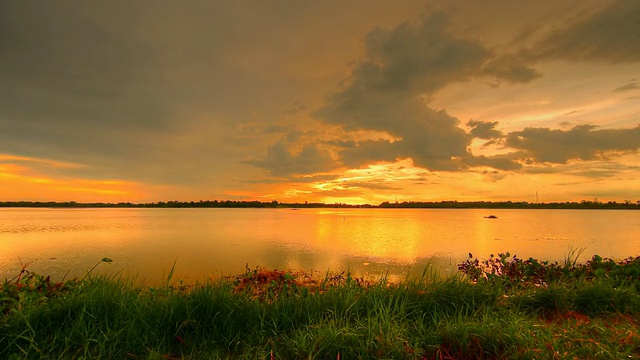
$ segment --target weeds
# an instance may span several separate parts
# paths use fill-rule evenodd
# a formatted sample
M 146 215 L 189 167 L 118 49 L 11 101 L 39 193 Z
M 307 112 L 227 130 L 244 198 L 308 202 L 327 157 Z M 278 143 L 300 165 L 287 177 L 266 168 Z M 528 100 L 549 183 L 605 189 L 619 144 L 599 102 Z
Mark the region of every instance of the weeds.
M 44 276 L 31 272 L 27 270 L 28 264 L 21 263 L 22 268 L 17 276 L 10 280 L 5 281 L 2 285 L 0 296 L 0 313 L 5 316 L 15 311 L 19 311 L 25 308 L 37 306 L 47 302 L 50 298 L 55 297 L 70 291 L 81 283 L 81 280 L 74 279 L 58 282 L 53 282 L 49 276 Z
M 638 274 L 640 259 L 632 258 L 616 261 L 595 256 L 586 263 L 549 263 L 533 259 L 523 260 L 506 253 L 482 261 L 470 258 L 459 266 L 462 274 L 445 278 L 427 274 L 398 283 L 390 283 L 384 278 L 373 280 L 352 277 L 347 273 L 314 277 L 307 273 L 248 267 L 244 274 L 188 287 L 171 283 L 174 265 L 163 285 L 148 289 L 129 280 L 90 273 L 85 278 L 55 283 L 49 279 L 29 272 L 24 264 L 19 275 L 2 285 L 2 317 L 0 323 L 0 358 L 156 358 L 160 359 L 241 358 L 284 359 L 310 358 L 333 359 L 372 358 L 414 359 L 539 358 L 626 358 L 640 355 Z
M 499 282 L 507 286 L 547 286 L 553 282 L 563 282 L 581 280 L 589 281 L 598 279 L 611 281 L 617 285 L 628 284 L 640 285 L 640 256 L 627 258 L 619 261 L 594 255 L 591 260 L 584 263 L 578 263 L 577 259 L 581 251 L 569 253 L 563 264 L 556 262 L 542 261 L 532 258 L 525 260 L 519 258 L 515 255 L 511 256 L 510 253 L 500 253 L 495 257 L 492 253 L 489 259 L 481 261 L 469 254 L 469 259 L 458 265 L 459 270 L 475 282 L 482 281 Z

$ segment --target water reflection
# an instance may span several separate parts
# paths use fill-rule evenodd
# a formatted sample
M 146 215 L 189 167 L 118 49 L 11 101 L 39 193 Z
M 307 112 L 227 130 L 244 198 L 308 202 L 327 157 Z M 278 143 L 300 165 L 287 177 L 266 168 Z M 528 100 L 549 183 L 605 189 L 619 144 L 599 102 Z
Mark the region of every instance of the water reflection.
M 572 249 L 586 247 L 583 260 L 595 254 L 617 258 L 640 254 L 640 211 L 530 210 L 491 210 L 499 219 L 486 219 L 486 210 L 339 209 L 303 209 L 296 211 L 283 209 L 0 209 L 0 279 L 14 276 L 20 269 L 20 261 L 29 262 L 29 270 L 61 277 L 68 272 L 68 276 L 81 276 L 103 257 L 112 258 L 115 262 L 99 266 L 104 271 L 145 279 L 149 283 L 161 283 L 164 274 L 176 263 L 176 277 L 192 282 L 244 272 L 245 266 L 254 267 L 260 265 L 272 268 L 301 269 L 318 272 L 350 270 L 356 274 L 379 275 L 387 272 L 393 277 L 403 277 L 410 273 L 419 275 L 428 264 L 446 273 L 455 271 L 455 265 L 471 252 L 478 257 L 508 251 L 523 258 L 532 257 L 549 260 L 560 260 Z
M 387 261 L 408 264 L 413 262 L 419 255 L 419 248 L 418 244 L 420 240 L 419 234 L 418 219 L 386 218 L 379 221 L 373 221 L 369 218 L 361 216 L 345 216 L 341 218 L 337 216 L 318 218 L 316 238 L 317 243 L 335 253 L 347 254 L 352 257 L 363 257 L 375 259 L 386 259 Z

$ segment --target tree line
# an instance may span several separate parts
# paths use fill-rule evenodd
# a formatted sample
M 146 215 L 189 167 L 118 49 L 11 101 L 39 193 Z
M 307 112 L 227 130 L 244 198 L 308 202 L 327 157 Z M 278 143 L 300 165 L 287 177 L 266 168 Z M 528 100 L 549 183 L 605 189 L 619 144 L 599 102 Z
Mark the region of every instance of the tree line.
M 448 208 L 507 209 L 640 209 L 640 201 L 634 203 L 630 201 L 618 202 L 614 201 L 604 202 L 591 201 L 538 203 L 503 201 L 496 202 L 486 201 L 451 201 L 429 202 L 384 202 L 378 205 L 363 204 L 359 205 L 336 203 L 331 204 L 314 202 L 310 203 L 281 203 L 275 200 L 267 202 L 255 201 L 209 200 L 205 201 L 201 200 L 196 202 L 172 201 L 165 202 L 135 203 L 128 202 L 108 203 L 97 202 L 89 203 L 81 203 L 73 201 L 63 202 L 11 201 L 0 202 L 0 207 L 52 208 L 294 208 L 420 208 Z

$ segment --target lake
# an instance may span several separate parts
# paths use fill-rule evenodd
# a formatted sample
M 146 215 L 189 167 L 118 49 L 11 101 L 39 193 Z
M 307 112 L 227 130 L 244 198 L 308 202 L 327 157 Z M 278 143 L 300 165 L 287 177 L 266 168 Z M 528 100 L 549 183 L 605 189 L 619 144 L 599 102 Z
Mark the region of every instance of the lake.
M 0 208 L 0 280 L 16 276 L 24 263 L 28 270 L 56 278 L 82 276 L 102 258 L 107 257 L 114 261 L 97 266 L 100 272 L 134 277 L 151 285 L 161 283 L 175 262 L 175 278 L 189 283 L 243 273 L 247 266 L 252 269 L 258 266 L 281 269 L 300 269 L 321 274 L 346 270 L 356 275 L 375 276 L 387 273 L 395 279 L 422 272 L 427 264 L 445 274 L 457 271 L 456 264 L 467 258 L 469 253 L 479 258 L 507 251 L 521 258 L 533 257 L 544 260 L 559 261 L 572 251 L 583 250 L 580 260 L 587 260 L 594 254 L 618 259 L 640 255 L 640 211 L 617 210 L 409 209 L 189 209 L 64 209 Z M 495 215 L 498 219 L 486 219 L 487 215 Z

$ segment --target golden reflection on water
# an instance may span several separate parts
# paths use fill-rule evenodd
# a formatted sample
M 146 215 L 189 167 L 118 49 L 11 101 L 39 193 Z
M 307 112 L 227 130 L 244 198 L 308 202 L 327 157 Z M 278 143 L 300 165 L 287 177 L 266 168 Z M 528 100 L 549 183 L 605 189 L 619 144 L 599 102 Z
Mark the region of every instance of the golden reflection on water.
M 372 221 L 368 217 L 350 216 L 342 216 L 322 217 L 318 219 L 316 240 L 318 244 L 335 252 L 346 254 L 357 257 L 366 257 L 407 264 L 412 263 L 419 255 L 419 219 L 406 219 L 388 218 L 383 221 Z
M 507 210 L 393 209 L 238 209 L 0 209 L 0 279 L 16 275 L 20 269 L 20 262 L 29 263 L 29 270 L 56 276 L 81 276 L 103 257 L 113 258 L 113 264 L 100 264 L 101 271 L 140 278 L 151 284 L 160 283 L 175 262 L 176 270 L 175 277 L 189 282 L 204 281 L 208 278 L 237 274 L 259 265 L 271 268 L 299 269 L 318 272 L 350 270 L 357 275 L 380 275 L 388 272 L 392 278 L 421 273 L 425 266 L 430 265 L 445 273 L 455 272 L 455 265 L 466 258 L 469 252 L 482 259 L 492 253 L 509 252 L 523 258 L 533 257 L 550 260 L 560 260 L 572 249 L 586 247 L 582 261 L 594 254 L 619 258 L 640 254 L 640 211 Z M 488 214 L 496 214 L 498 219 L 485 219 Z

